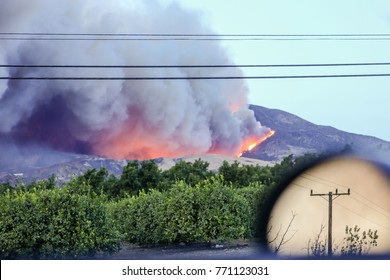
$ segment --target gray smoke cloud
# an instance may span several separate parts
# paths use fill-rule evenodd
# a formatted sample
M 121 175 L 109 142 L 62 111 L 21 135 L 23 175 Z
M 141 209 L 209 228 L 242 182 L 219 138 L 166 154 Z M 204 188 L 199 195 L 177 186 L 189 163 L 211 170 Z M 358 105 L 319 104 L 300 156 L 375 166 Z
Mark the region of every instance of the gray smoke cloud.
M 247 108 L 247 88 L 244 80 L 216 80 L 74 81 L 53 80 L 45 81 L 29 81 L 1 80 L 0 85 L 0 140 L 25 145 L 39 145 L 62 151 L 100 155 L 112 158 L 141 159 L 165 156 L 184 156 L 211 152 L 236 155 L 247 141 L 260 138 L 270 131 L 256 120 L 252 111 Z M 178 68 L 111 68 L 107 69 L 21 68 L 0 68 L 0 76 L 24 77 L 28 76 L 113 77 L 146 77 L 237 76 L 243 75 L 238 68 L 181 68 L 180 65 L 234 64 L 218 41 L 155 41 L 61 40 L 48 41 L 42 40 L 0 40 L 0 64 L 53 65 L 178 65 Z M 182 34 L 213 34 L 212 30 L 203 24 L 201 15 L 197 11 L 187 10 L 176 3 L 162 4 L 158 1 L 103 1 L 81 0 L 63 1 L 41 0 L 1 0 L 0 5 L 0 32 L 117 33 Z

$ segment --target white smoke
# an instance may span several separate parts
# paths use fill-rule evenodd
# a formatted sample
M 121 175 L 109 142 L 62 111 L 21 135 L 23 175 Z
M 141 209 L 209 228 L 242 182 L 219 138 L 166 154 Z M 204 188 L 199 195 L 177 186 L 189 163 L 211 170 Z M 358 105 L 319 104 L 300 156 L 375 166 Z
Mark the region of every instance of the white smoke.
M 256 121 L 252 112 L 247 107 L 247 89 L 244 80 L 168 80 L 134 81 L 20 81 L 2 80 L 0 84 L 0 136 L 24 144 L 47 145 L 58 150 L 98 154 L 113 158 L 147 158 L 163 156 L 179 156 L 212 152 L 236 155 L 246 138 L 260 137 L 269 131 Z M 91 65 L 178 65 L 178 68 L 111 68 L 107 69 L 19 68 L 0 69 L 0 76 L 137 77 L 242 76 L 238 68 L 180 68 L 180 65 L 234 64 L 218 41 L 155 41 L 61 40 L 48 41 L 42 40 L 0 40 L 0 62 L 4 64 Z M 96 33 L 191 34 L 213 34 L 212 30 L 203 25 L 199 12 L 184 9 L 175 2 L 165 6 L 157 1 L 117 1 L 74 0 L 68 1 L 36 0 L 1 0 L 0 5 L 0 32 Z

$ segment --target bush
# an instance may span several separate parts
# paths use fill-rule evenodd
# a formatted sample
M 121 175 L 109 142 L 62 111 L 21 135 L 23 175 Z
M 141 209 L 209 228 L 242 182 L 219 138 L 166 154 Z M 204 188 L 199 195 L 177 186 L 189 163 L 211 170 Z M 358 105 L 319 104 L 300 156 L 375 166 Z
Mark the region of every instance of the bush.
M 10 259 L 29 259 L 50 258 L 48 259 L 78 258 L 86 256 L 92 256 L 99 251 L 108 252 L 113 252 L 119 249 L 121 239 L 119 232 L 108 217 L 106 207 L 102 198 L 92 194 L 80 194 L 75 191 L 76 187 L 71 184 L 63 188 L 47 189 L 34 189 L 27 191 L 6 192 L 0 199 L 0 257 Z M 87 193 L 88 186 L 81 186 Z
M 227 186 L 224 183 L 222 176 L 216 176 L 198 185 L 197 189 L 198 193 L 195 195 L 200 205 L 199 213 L 198 226 L 203 235 L 204 241 L 212 241 L 210 240 L 225 241 L 247 237 L 250 231 L 251 219 L 251 213 L 249 204 L 247 200 L 236 191 L 231 185 Z
M 137 195 L 142 191 L 147 191 L 156 188 L 161 179 L 161 173 L 156 162 L 152 160 L 141 161 L 135 160 L 133 161 L 129 161 L 127 165 L 123 169 L 122 175 L 117 183 L 117 188 L 119 188 L 119 195 L 123 196 L 127 194 L 133 195 Z
M 164 208 L 165 216 L 164 214 L 165 231 L 164 231 L 166 238 L 169 243 L 176 242 L 193 242 L 202 240 L 200 230 L 198 226 L 199 208 L 199 203 L 196 197 L 196 189 L 187 184 L 183 180 L 175 184 L 166 194 L 166 198 Z
M 139 197 L 129 197 L 111 204 L 110 211 L 114 219 L 122 225 L 121 229 L 129 242 L 135 242 L 141 244 L 153 244 L 185 242 L 197 242 L 224 241 L 246 237 L 250 231 L 251 219 L 251 212 L 249 204 L 233 187 L 224 185 L 222 177 L 216 176 L 193 187 L 182 181 L 178 182 L 170 189 L 164 193 L 154 190 L 146 194 L 141 192 Z
M 241 195 L 248 201 L 250 208 L 250 232 L 249 237 L 258 236 L 260 228 L 260 218 L 262 214 L 262 208 L 266 199 L 267 195 L 267 191 L 266 186 L 259 183 L 252 183 L 247 187 L 236 190 Z
M 141 244 L 156 244 L 168 242 L 164 237 L 164 226 L 163 222 L 164 212 L 164 195 L 160 192 L 152 189 L 149 193 L 141 192 L 138 197 L 129 197 L 122 199 L 117 202 L 111 202 L 110 212 L 113 218 L 119 226 L 124 237 L 129 242 Z
M 109 213 L 110 218 L 114 221 L 122 235 L 124 240 L 130 240 L 134 233 L 133 231 L 134 227 L 134 221 L 136 197 L 127 197 L 117 201 L 111 201 L 107 204 L 107 208 Z
M 241 165 L 237 160 L 230 164 L 225 160 L 222 165 L 219 167 L 218 172 L 224 177 L 225 181 L 231 183 L 234 187 L 239 188 L 245 187 L 255 182 L 259 182 L 263 184 L 271 185 L 274 181 L 274 177 L 272 173 L 273 167 L 268 166 L 264 167 L 249 165 Z
M 175 183 L 179 181 L 183 181 L 187 184 L 194 186 L 198 183 L 202 181 L 211 177 L 214 173 L 208 169 L 209 163 L 200 159 L 196 159 L 193 163 L 184 161 L 179 161 L 173 166 L 169 169 L 162 172 L 163 182 L 162 182 L 165 186 L 160 189 L 165 189 L 169 188 Z
M 341 254 L 345 256 L 364 255 L 368 254 L 372 247 L 379 246 L 377 241 L 378 237 L 378 230 L 371 230 L 360 232 L 360 228 L 356 225 L 354 228 L 346 226 L 345 232 L 346 236 L 343 241 L 343 245 L 341 249 Z

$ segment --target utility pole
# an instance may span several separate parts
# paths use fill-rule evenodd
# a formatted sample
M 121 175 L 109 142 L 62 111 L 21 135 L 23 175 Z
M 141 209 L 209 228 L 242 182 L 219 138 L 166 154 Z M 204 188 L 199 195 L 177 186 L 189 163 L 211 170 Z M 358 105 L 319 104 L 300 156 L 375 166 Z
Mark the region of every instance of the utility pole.
M 336 193 L 330 192 L 326 194 L 314 194 L 312 189 L 310 195 L 311 196 L 319 196 L 321 197 L 328 201 L 328 256 L 332 256 L 332 208 L 333 200 L 342 195 L 350 195 L 350 190 L 348 187 L 348 192 L 346 193 L 338 193 L 338 192 L 337 188 L 335 192 Z M 329 198 L 323 198 L 326 197 L 326 196 Z

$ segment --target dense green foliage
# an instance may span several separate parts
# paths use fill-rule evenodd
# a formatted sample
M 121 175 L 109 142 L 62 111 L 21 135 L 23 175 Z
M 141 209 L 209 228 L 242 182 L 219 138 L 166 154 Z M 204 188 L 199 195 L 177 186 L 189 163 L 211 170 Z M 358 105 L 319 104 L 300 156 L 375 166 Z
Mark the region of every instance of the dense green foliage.
M 166 192 L 162 192 L 154 190 L 147 193 L 142 192 L 136 197 L 128 197 L 111 203 L 110 207 L 113 218 L 121 223 L 126 240 L 141 244 L 152 244 L 186 242 L 208 242 L 214 240 L 222 241 L 246 237 L 250 231 L 251 221 L 250 216 L 251 212 L 248 201 L 233 188 L 224 184 L 222 177 L 218 176 L 204 181 L 193 187 L 183 181 L 179 181 Z
M 249 204 L 250 210 L 249 220 L 250 224 L 250 228 L 248 234 L 250 237 L 257 236 L 260 232 L 260 218 L 262 217 L 263 207 L 266 200 L 271 190 L 270 187 L 257 182 L 249 183 L 249 186 L 241 188 L 237 190 L 238 194 L 244 197 Z
M 71 258 L 94 255 L 99 250 L 110 252 L 117 250 L 120 243 L 120 234 L 112 220 L 108 218 L 104 199 L 91 193 L 87 185 L 76 186 L 71 182 L 68 186 L 62 188 L 48 189 L 31 189 L 27 191 L 8 191 L 0 197 L 0 258 Z
M 234 186 L 239 188 L 247 186 L 253 182 L 257 182 L 265 184 L 270 184 L 273 180 L 273 176 L 271 172 L 272 168 L 267 166 L 268 167 L 262 167 L 250 165 L 241 165 L 236 161 L 230 165 L 228 162 L 224 161 L 217 172 L 224 177 L 227 182 L 231 182 Z
M 194 163 L 183 161 L 178 161 L 174 166 L 167 170 L 162 172 L 163 184 L 166 186 L 161 189 L 168 188 L 175 182 L 179 181 L 183 181 L 189 185 L 194 186 L 198 183 L 211 177 L 214 173 L 208 170 L 209 163 L 198 159 L 193 162 Z
M 167 229 L 166 233 L 168 241 L 173 242 L 208 242 L 214 240 L 223 241 L 246 237 L 250 227 L 250 210 L 248 202 L 241 196 L 232 187 L 225 184 L 222 177 L 216 176 L 197 184 L 194 188 L 182 182 L 178 183 L 166 193 L 167 197 L 165 207 L 166 214 L 164 218 L 167 223 Z
M 113 252 L 119 249 L 121 242 L 125 240 L 140 244 L 167 244 L 179 242 L 197 242 L 226 241 L 239 238 L 248 238 L 256 235 L 263 204 L 273 186 L 304 160 L 294 159 L 290 156 L 272 167 L 242 166 L 237 162 L 230 164 L 225 161 L 216 173 L 208 170 L 208 163 L 199 159 L 192 163 L 181 161 L 168 170 L 161 171 L 155 161 L 128 161 L 120 177 L 112 176 L 104 167 L 99 170 L 91 169 L 62 186 L 58 185 L 54 176 L 44 181 L 27 184 L 20 182 L 16 187 L 9 184 L 0 184 L 0 258 L 76 258 L 92 256 L 98 252 Z
M 114 198 L 122 198 L 128 195 L 137 195 L 142 191 L 146 192 L 152 189 L 163 191 L 172 187 L 175 182 L 182 181 L 193 186 L 200 182 L 209 178 L 215 174 L 208 170 L 208 163 L 198 159 L 194 163 L 182 161 L 180 161 L 171 168 L 164 171 L 160 170 L 156 162 L 152 160 L 142 161 L 129 161 L 127 165 L 123 168 L 123 172 L 119 178 L 109 174 L 105 167 L 99 170 L 91 169 L 76 179 L 80 183 L 86 183 L 92 186 L 93 190 L 98 193 L 103 192 L 109 196 Z

